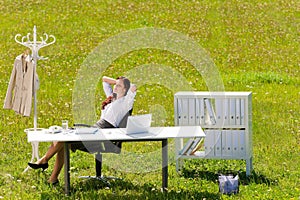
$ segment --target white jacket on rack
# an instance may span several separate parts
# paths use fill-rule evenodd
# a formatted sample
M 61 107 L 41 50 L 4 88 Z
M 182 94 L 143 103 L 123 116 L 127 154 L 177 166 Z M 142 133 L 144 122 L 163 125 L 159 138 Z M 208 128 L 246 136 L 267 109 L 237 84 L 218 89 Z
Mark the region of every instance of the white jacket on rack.
M 34 90 L 34 75 L 33 62 L 30 56 L 22 55 L 17 56 L 15 60 L 13 69 L 11 75 L 4 103 L 4 109 L 13 109 L 16 113 L 21 114 L 25 116 L 30 116 L 32 104 L 32 98 Z M 37 82 L 38 83 L 38 78 L 36 78 Z M 37 83 L 36 87 L 38 87 Z

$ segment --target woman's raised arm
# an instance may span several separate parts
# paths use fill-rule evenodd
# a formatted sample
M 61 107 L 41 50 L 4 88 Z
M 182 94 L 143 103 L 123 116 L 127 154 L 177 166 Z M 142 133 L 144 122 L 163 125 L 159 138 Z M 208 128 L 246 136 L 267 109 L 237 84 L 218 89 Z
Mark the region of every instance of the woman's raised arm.
M 104 76 L 102 77 L 102 81 L 110 84 L 115 85 L 116 83 L 116 79 L 110 77 Z

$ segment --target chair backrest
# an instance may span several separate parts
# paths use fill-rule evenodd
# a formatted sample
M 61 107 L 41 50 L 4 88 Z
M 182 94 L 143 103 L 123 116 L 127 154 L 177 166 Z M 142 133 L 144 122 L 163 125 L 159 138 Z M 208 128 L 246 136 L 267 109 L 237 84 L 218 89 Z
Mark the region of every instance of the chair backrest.
M 128 111 L 123 118 L 119 124 L 118 128 L 126 128 L 127 124 L 128 116 L 131 116 L 133 109 L 132 109 Z

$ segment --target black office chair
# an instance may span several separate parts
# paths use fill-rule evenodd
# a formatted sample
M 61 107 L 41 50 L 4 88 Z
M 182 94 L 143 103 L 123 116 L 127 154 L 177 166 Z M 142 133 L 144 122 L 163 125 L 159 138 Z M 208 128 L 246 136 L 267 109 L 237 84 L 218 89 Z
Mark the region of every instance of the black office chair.
M 71 149 L 74 153 L 77 149 L 78 150 L 94 154 L 95 152 L 95 162 L 96 176 L 81 176 L 81 178 L 84 178 L 95 179 L 103 181 L 105 184 L 110 185 L 110 184 L 107 179 L 116 179 L 118 178 L 110 177 L 106 177 L 102 176 L 102 153 L 113 153 L 120 154 L 121 152 L 122 145 L 122 141 L 117 141 L 113 142 L 109 141 L 100 142 L 94 141 L 96 142 L 93 141 L 89 142 L 80 142 L 74 143 L 71 145 Z M 132 115 L 132 108 L 123 118 L 120 123 L 118 128 L 126 128 L 128 116 Z M 83 124 L 74 124 L 74 127 L 94 127 L 94 126 Z

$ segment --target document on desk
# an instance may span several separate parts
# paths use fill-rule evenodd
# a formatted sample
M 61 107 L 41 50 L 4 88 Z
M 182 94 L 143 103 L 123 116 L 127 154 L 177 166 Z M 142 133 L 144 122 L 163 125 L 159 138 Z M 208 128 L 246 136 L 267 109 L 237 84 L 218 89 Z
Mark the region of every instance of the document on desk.
M 76 128 L 75 134 L 94 134 L 99 130 L 98 128 L 86 127 L 79 127 L 81 128 Z

